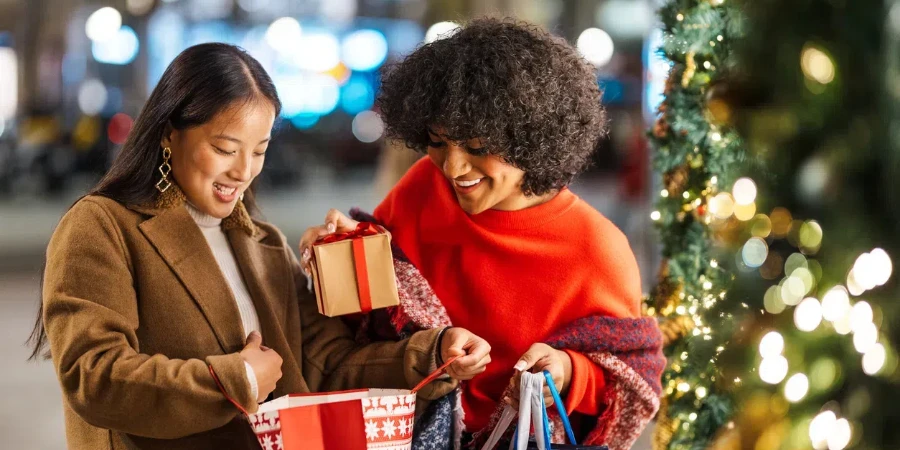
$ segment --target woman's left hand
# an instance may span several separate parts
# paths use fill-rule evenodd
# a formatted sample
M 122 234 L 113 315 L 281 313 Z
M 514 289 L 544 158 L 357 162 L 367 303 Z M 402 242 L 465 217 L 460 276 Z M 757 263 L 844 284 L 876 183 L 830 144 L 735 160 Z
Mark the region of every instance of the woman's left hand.
M 304 272 L 308 277 L 310 273 L 311 247 L 319 238 L 335 233 L 342 233 L 352 231 L 356 228 L 359 222 L 348 217 L 336 209 L 330 209 L 326 215 L 324 225 L 309 227 L 302 236 L 298 247 L 301 255 L 301 265 Z
M 572 364 L 571 359 L 567 353 L 553 348 L 543 343 L 536 343 L 521 357 L 515 366 L 516 373 L 510 381 L 511 394 L 502 400 L 518 410 L 520 393 L 520 380 L 522 372 L 527 371 L 534 373 L 539 373 L 545 370 L 549 371 L 560 394 L 564 398 L 568 390 L 572 375 Z M 545 386 L 543 394 L 546 406 L 550 406 L 555 403 L 548 387 Z

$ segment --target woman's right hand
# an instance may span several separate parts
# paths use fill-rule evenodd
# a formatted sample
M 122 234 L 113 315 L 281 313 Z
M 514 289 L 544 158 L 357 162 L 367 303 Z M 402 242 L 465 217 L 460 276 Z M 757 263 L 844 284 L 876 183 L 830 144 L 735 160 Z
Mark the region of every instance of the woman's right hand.
M 311 258 L 311 247 L 320 237 L 335 233 L 341 233 L 353 231 L 357 228 L 359 222 L 348 217 L 336 209 L 331 209 L 326 215 L 325 220 L 323 225 L 315 226 L 311 227 L 306 230 L 301 238 L 299 246 L 299 250 L 301 257 L 301 264 L 305 274 L 309 276 L 311 272 L 310 262 Z
M 257 381 L 258 393 L 257 402 L 263 402 L 275 389 L 277 382 L 282 378 L 282 366 L 283 360 L 277 352 L 269 348 L 262 345 L 262 340 L 261 335 L 255 331 L 249 335 L 245 346 L 240 355 L 252 368 Z

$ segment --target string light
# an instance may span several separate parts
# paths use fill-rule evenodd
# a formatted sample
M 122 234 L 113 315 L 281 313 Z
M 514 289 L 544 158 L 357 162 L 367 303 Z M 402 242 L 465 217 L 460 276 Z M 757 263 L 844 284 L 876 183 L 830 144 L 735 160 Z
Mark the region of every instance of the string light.
M 784 339 L 782 335 L 776 331 L 771 331 L 762 338 L 759 345 L 759 353 L 763 358 L 781 355 L 784 349 Z
M 884 346 L 877 342 L 875 345 L 871 346 L 863 356 L 862 364 L 864 372 L 869 375 L 875 375 L 882 369 L 886 360 L 886 352 Z
M 788 371 L 788 362 L 786 358 L 780 355 L 776 355 L 770 357 L 764 358 L 760 364 L 759 369 L 759 375 L 761 380 L 769 384 L 778 384 L 784 379 Z
M 819 414 L 810 422 L 809 429 L 809 436 L 813 446 L 817 449 L 822 449 L 826 448 L 828 438 L 837 420 L 836 414 L 832 411 L 824 411 Z
M 792 403 L 796 403 L 802 400 L 808 392 L 809 388 L 809 381 L 805 374 L 798 373 L 791 376 L 786 383 L 784 388 L 785 398 Z
M 794 309 L 794 319 L 796 327 L 802 331 L 809 332 L 813 331 L 818 327 L 822 320 L 822 308 L 818 300 L 814 298 L 806 298 Z

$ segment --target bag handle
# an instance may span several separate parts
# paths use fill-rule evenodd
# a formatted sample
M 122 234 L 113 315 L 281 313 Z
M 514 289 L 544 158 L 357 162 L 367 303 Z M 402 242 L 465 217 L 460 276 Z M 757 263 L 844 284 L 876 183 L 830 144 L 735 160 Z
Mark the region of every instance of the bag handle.
M 550 449 L 549 418 L 543 396 L 543 386 L 546 384 L 550 391 L 568 438 L 571 444 L 578 445 L 561 397 L 550 373 L 546 370 L 541 374 L 523 373 L 520 388 L 521 399 L 519 411 L 514 410 L 510 405 L 505 407 L 497 424 L 481 450 L 493 450 L 518 414 L 519 420 L 510 446 L 511 450 L 527 446 L 529 432 L 520 437 L 518 431 L 522 429 L 529 430 L 534 425 L 538 449 Z
M 552 376 L 549 371 L 545 370 L 544 369 L 543 374 L 552 396 L 569 441 L 573 445 L 578 445 L 566 410 L 560 394 L 555 385 Z
M 450 359 L 411 390 L 412 393 L 415 393 L 442 375 L 447 368 L 457 359 L 462 355 L 458 355 Z M 209 372 L 220 391 L 222 392 L 226 399 L 236 407 L 245 417 L 250 415 L 244 407 L 232 397 L 227 392 L 211 365 L 208 366 Z
M 249 416 L 248 411 L 238 402 L 231 397 L 227 392 L 213 368 L 212 365 L 208 365 L 209 371 L 218 388 L 222 392 L 226 399 L 230 402 L 245 416 Z
M 447 368 L 462 355 L 458 355 L 451 358 L 436 370 L 429 375 L 418 384 L 411 390 L 412 393 L 416 393 L 430 383 L 434 381 L 438 378 L 443 375 Z

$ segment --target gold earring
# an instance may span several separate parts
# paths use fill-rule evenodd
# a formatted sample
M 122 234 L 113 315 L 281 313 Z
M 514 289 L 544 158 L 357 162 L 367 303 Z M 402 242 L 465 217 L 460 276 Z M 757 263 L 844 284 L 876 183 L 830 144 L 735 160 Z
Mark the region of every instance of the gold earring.
M 171 169 L 169 162 L 171 155 L 171 150 L 168 146 L 163 149 L 163 161 L 159 169 L 162 176 L 159 182 L 155 186 L 160 193 L 164 193 L 172 184 L 168 179 L 168 174 L 170 173 Z

